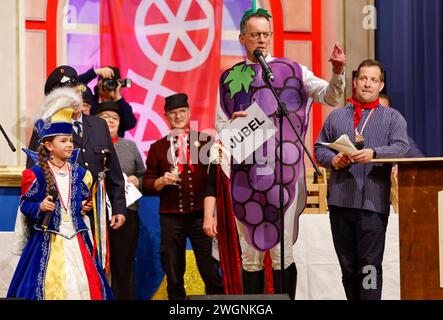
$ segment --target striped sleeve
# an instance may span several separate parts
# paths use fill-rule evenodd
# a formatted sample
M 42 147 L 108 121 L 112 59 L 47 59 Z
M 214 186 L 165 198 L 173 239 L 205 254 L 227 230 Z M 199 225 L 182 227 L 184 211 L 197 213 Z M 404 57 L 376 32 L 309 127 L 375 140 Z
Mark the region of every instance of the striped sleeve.
M 315 156 L 320 165 L 326 168 L 331 168 L 332 159 L 337 153 L 328 147 L 321 144 L 321 142 L 332 143 L 336 139 L 333 137 L 331 125 L 332 117 L 331 118 L 332 112 L 327 118 L 318 137 L 314 147 Z
M 400 113 L 394 110 L 389 127 L 389 140 L 387 146 L 382 146 L 374 148 L 377 153 L 377 158 L 397 158 L 402 157 L 406 154 L 409 149 L 409 145 L 407 131 L 407 124 L 405 119 Z M 374 133 L 377 135 L 383 135 L 383 131 L 379 130 L 375 130 Z

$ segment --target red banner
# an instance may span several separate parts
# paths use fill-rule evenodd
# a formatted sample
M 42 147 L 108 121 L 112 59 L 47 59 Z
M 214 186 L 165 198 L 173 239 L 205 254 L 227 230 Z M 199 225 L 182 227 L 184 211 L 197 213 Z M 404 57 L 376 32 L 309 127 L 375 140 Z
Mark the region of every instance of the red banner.
M 164 97 L 179 92 L 184 92 L 188 95 L 191 108 L 191 121 L 198 121 L 198 129 L 213 128 L 219 76 L 221 32 L 223 0 L 101 0 L 101 65 L 118 66 L 122 77 L 132 79 L 133 87 L 122 91 L 125 98 L 131 104 L 138 119 L 136 128 L 127 133 L 127 137 L 136 142 L 141 152 L 146 152 L 151 144 L 169 132 L 169 127 L 164 115 Z

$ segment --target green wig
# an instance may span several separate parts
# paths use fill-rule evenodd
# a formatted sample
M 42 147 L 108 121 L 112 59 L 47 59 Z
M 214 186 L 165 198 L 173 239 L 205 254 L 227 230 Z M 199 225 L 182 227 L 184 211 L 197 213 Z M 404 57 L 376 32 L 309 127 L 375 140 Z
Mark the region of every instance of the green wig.
M 260 8 L 257 9 L 257 7 L 256 0 L 252 0 L 252 8 L 244 12 L 240 25 L 240 28 L 241 34 L 245 34 L 245 25 L 247 20 L 252 16 L 256 15 L 263 16 L 269 19 L 272 18 L 272 17 L 268 11 L 264 9 Z

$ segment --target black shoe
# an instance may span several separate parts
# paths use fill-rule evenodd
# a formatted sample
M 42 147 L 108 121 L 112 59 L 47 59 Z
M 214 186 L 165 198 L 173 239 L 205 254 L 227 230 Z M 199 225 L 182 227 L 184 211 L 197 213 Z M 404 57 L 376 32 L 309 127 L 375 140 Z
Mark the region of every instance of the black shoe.
M 264 270 L 254 272 L 250 272 L 243 270 L 242 271 L 243 293 L 246 294 L 263 294 L 264 292 Z
M 297 271 L 295 263 L 292 263 L 289 267 L 284 270 L 284 287 L 282 291 L 281 284 L 281 270 L 273 270 L 274 293 L 278 294 L 281 293 L 285 293 L 289 294 L 291 300 L 295 299 L 296 288 L 297 282 Z

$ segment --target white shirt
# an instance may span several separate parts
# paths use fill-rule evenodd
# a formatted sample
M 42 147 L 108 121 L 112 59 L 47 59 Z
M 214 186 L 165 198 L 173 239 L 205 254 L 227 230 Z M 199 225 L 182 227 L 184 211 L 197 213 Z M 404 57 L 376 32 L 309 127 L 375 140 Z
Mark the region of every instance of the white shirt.
M 80 116 L 79 118 L 75 120 L 76 119 L 72 119 L 73 128 L 76 133 L 78 134 L 77 130 L 78 130 L 77 126 L 74 125 L 74 122 L 79 122 L 80 124 L 81 129 L 83 132 L 83 121 L 82 123 L 83 118 L 83 114 L 81 113 L 80 112 Z

